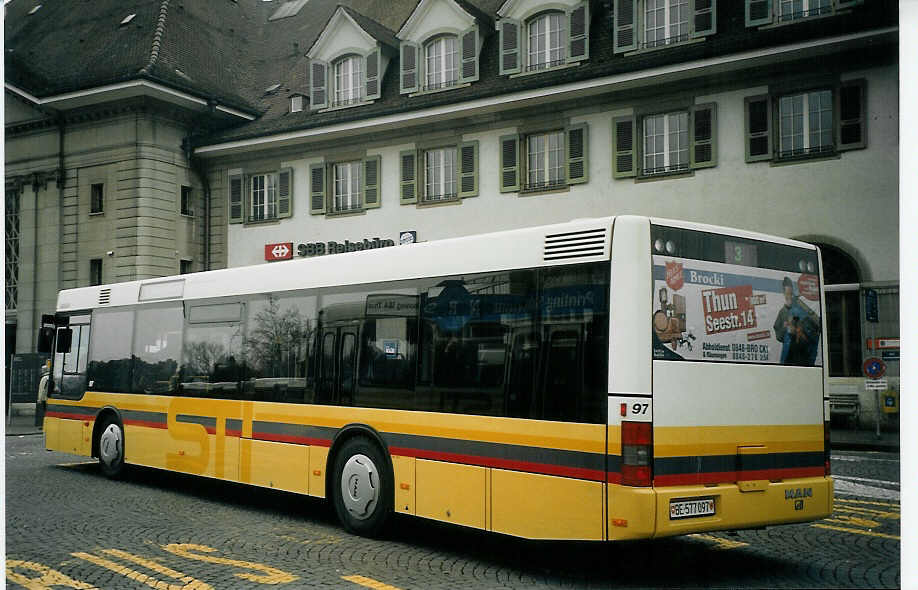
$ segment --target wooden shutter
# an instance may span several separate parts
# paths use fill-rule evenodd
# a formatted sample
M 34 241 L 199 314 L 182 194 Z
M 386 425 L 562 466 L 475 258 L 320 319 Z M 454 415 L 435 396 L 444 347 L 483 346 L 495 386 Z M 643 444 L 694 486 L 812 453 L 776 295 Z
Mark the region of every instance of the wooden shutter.
M 520 141 L 518 135 L 509 135 L 500 137 L 501 159 L 501 169 L 500 192 L 515 192 L 520 190 L 519 157 L 519 145 Z
M 750 162 L 772 159 L 772 147 L 771 126 L 772 113 L 770 97 L 766 95 L 745 97 L 745 161 Z
M 233 174 L 228 176 L 229 196 L 229 223 L 244 223 L 244 199 L 243 197 L 244 183 L 242 174 Z
M 499 24 L 500 60 L 500 68 L 499 73 L 502 75 L 517 73 L 521 71 L 520 39 L 520 22 L 512 19 L 502 19 Z
M 364 69 L 366 81 L 365 91 L 367 100 L 372 100 L 380 98 L 380 52 L 378 48 L 373 50 L 365 56 L 365 69 Z
M 569 47 L 568 56 L 566 60 L 569 63 L 585 60 L 589 57 L 589 8 L 588 3 L 584 1 L 574 8 L 568 14 Z
M 381 156 L 377 155 L 363 159 L 362 191 L 364 196 L 364 208 L 378 208 L 381 204 L 380 184 L 381 170 Z
M 478 81 L 479 77 L 479 68 L 478 49 L 479 45 L 478 36 L 478 27 L 477 24 L 466 30 L 460 35 L 461 49 L 461 59 L 460 82 L 466 82 Z
M 866 86 L 866 79 L 855 80 L 843 82 L 840 86 L 838 94 L 838 106 L 836 110 L 838 114 L 838 120 L 836 133 L 838 140 L 838 151 L 843 151 L 853 149 L 865 148 L 867 143 L 865 110 Z
M 310 106 L 311 110 L 328 107 L 327 86 L 327 80 L 328 64 L 322 61 L 314 60 L 310 65 Z
M 326 211 L 326 167 L 324 163 L 310 164 L 310 214 L 324 214 Z
M 636 156 L 637 152 L 635 148 L 635 118 L 632 116 L 613 118 L 613 178 L 620 178 L 632 177 L 636 175 Z
M 277 195 L 277 218 L 286 218 L 292 216 L 292 209 L 293 189 L 292 185 L 293 179 L 293 172 L 292 168 L 283 168 L 278 172 Z
M 400 85 L 400 94 L 415 92 L 418 90 L 418 51 L 419 49 L 417 44 L 405 41 L 401 43 Z
M 568 184 L 578 184 L 588 182 L 588 147 L 589 143 L 588 126 L 585 122 L 567 128 L 566 133 L 566 172 Z
M 696 38 L 716 33 L 716 0 L 693 0 L 693 28 L 692 37 Z
M 692 119 L 691 128 L 692 135 L 691 140 L 690 164 L 691 168 L 703 168 L 715 166 L 717 158 L 716 147 L 716 103 L 696 105 L 691 108 L 691 115 Z
M 473 197 L 478 195 L 478 170 L 479 166 L 478 145 L 478 140 L 475 141 L 462 143 L 459 147 L 459 198 Z
M 620 53 L 637 49 L 638 45 L 637 28 L 638 0 L 614 0 L 613 53 Z
M 417 195 L 417 154 L 415 150 L 405 150 L 400 152 L 400 203 L 407 204 L 417 203 L 418 200 Z
M 746 27 L 752 27 L 770 24 L 773 19 L 772 0 L 745 0 L 745 23 Z

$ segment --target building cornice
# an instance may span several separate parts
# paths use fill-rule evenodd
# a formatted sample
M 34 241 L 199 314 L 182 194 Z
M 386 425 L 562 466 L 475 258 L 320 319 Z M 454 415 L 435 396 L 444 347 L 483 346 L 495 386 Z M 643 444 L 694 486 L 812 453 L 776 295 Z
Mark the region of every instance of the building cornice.
M 195 154 L 206 158 L 252 150 L 261 150 L 287 146 L 305 142 L 326 141 L 359 133 L 374 133 L 411 125 L 429 124 L 448 119 L 494 113 L 518 108 L 677 81 L 704 75 L 719 75 L 753 67 L 769 66 L 791 59 L 816 57 L 841 50 L 863 46 L 873 41 L 898 34 L 898 26 L 863 32 L 848 34 L 679 63 L 552 86 L 522 91 L 395 114 L 378 116 L 316 127 L 200 146 L 194 149 Z

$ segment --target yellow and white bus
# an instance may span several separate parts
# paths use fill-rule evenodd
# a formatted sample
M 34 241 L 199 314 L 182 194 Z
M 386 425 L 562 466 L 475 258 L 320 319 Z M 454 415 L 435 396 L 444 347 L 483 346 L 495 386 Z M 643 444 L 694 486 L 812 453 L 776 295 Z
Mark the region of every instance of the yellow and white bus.
M 62 291 L 40 339 L 53 353 L 53 383 L 45 420 L 46 448 L 100 459 L 101 471 L 116 478 L 128 463 L 328 498 L 347 530 L 372 536 L 396 512 L 532 539 L 622 540 L 810 521 L 828 516 L 833 507 L 824 380 L 824 325 L 819 250 L 805 243 L 737 230 L 647 217 L 619 216 L 260 265 Z

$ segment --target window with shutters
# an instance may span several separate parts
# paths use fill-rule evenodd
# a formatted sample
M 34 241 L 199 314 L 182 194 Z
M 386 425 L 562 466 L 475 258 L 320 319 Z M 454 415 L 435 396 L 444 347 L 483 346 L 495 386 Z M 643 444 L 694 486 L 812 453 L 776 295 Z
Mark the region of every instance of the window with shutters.
M 362 65 L 364 60 L 361 56 L 350 55 L 342 58 L 334 63 L 333 94 L 332 107 L 354 104 L 362 101 L 364 96 L 363 75 Z
M 716 166 L 716 104 L 698 104 L 684 109 L 667 109 L 663 111 L 615 118 L 612 125 L 613 159 L 613 177 L 618 178 L 636 177 L 646 178 L 689 173 L 696 169 Z
M 745 22 L 747 27 L 786 24 L 818 17 L 824 17 L 846 12 L 851 8 L 857 5 L 863 4 L 863 0 L 745 0 Z
M 558 66 L 565 63 L 565 49 L 566 33 L 564 23 L 564 14 L 560 12 L 551 12 L 541 14 L 530 20 L 527 26 L 528 31 L 527 44 L 528 48 L 526 70 L 529 71 L 543 69 Z
M 835 155 L 840 152 L 866 147 L 865 84 L 864 80 L 845 81 L 832 88 L 821 88 L 749 97 L 745 98 L 745 149 L 747 162 L 770 160 L 778 162 L 787 162 Z
M 648 49 L 654 49 L 699 40 L 716 33 L 716 0 L 614 0 L 613 23 L 613 45 L 615 53 L 620 53 Z
M 588 127 L 584 122 L 565 128 L 500 137 L 500 192 L 511 192 L 530 193 L 565 189 L 570 185 L 588 182 Z
M 360 175 L 361 165 L 359 161 L 337 163 L 332 165 L 333 190 L 331 212 L 336 213 L 360 210 L 362 208 L 360 194 L 361 180 Z
M 443 147 L 445 148 L 430 149 L 423 152 L 424 168 L 424 191 L 422 195 L 422 202 L 440 202 L 458 199 L 456 160 L 458 150 L 454 147 Z
M 263 221 L 276 218 L 277 213 L 276 208 L 276 177 L 272 174 L 260 174 L 251 176 L 249 182 L 249 199 L 250 203 L 249 216 L 248 220 L 251 222 Z
M 561 9 L 557 9 L 557 4 L 540 3 L 544 6 L 521 3 L 504 14 L 499 13 L 500 19 L 497 25 L 499 36 L 499 72 L 504 75 L 525 74 L 578 64 L 589 58 L 590 3 L 585 1 Z
M 424 48 L 425 54 L 424 66 L 425 70 L 425 81 L 424 90 L 433 90 L 456 85 L 459 79 L 459 57 L 457 37 L 450 35 L 444 35 L 435 38 L 427 43 Z

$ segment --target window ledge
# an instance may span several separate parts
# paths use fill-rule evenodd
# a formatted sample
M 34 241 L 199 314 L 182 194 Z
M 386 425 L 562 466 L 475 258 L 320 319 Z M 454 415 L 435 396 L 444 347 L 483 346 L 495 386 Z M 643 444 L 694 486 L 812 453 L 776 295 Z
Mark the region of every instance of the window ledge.
M 580 65 L 583 61 L 578 61 L 576 62 L 566 63 L 561 65 L 528 71 L 521 72 L 509 75 L 509 79 L 513 79 L 522 77 L 538 75 L 543 73 L 556 71 L 576 67 Z
M 91 212 L 88 214 L 91 218 L 92 217 L 104 216 L 105 212 L 103 211 L 99 211 L 95 212 Z
M 783 157 L 776 157 L 769 162 L 772 167 L 791 165 L 810 162 L 819 161 L 837 160 L 841 159 L 841 155 L 838 151 Z
M 190 219 L 194 219 L 194 214 L 184 213 L 180 212 L 180 216 L 184 218 Z
M 460 197 L 456 196 L 456 197 L 446 199 L 430 200 L 422 201 L 421 199 L 417 204 L 417 208 L 426 208 L 442 206 L 459 205 L 462 201 Z
M 636 182 L 651 182 L 659 180 L 668 180 L 677 178 L 690 177 L 694 176 L 695 171 L 690 168 L 683 170 L 679 170 L 649 174 L 640 173 L 635 177 Z
M 414 97 L 421 96 L 446 92 L 457 89 L 471 86 L 471 82 L 467 82 L 461 83 L 462 82 L 456 84 L 439 88 L 432 89 L 426 90 L 421 90 L 408 94 L 408 97 Z
M 660 51 L 675 47 L 683 47 L 694 44 L 705 42 L 708 37 L 695 38 L 651 47 L 642 48 L 624 53 L 624 57 L 628 57 L 636 55 L 641 55 Z
M 834 17 L 852 12 L 851 8 L 846 10 L 837 11 L 827 14 L 800 17 L 795 19 L 777 22 L 774 22 L 770 24 L 759 26 L 757 30 L 766 30 L 788 26 L 805 22 L 810 22 Z
M 375 101 L 371 100 L 367 100 L 365 99 L 358 102 L 351 103 L 338 106 L 335 106 L 317 109 L 317 113 L 323 113 L 343 110 L 371 104 Z
M 566 183 L 548 187 L 527 189 L 525 187 L 521 187 L 519 194 L 520 197 L 537 196 L 549 194 L 553 194 L 566 193 L 570 192 L 570 185 Z
M 244 223 L 245 226 L 262 225 L 271 224 L 275 224 L 279 223 L 279 219 L 275 217 L 275 218 L 264 219 L 258 220 L 245 220 Z
M 324 215 L 329 218 L 338 218 L 361 215 L 366 215 L 367 210 L 363 208 L 355 209 L 341 211 L 328 212 Z

